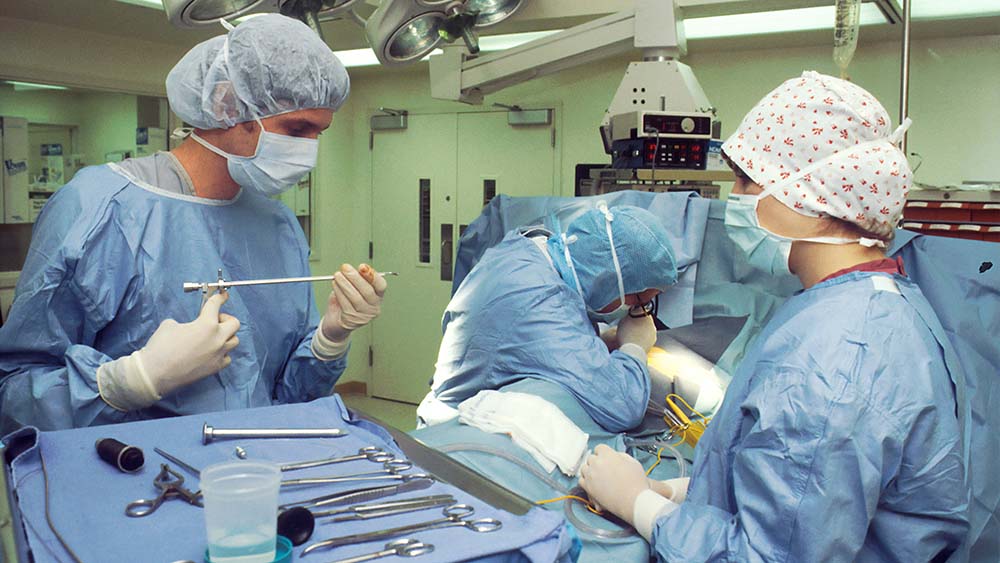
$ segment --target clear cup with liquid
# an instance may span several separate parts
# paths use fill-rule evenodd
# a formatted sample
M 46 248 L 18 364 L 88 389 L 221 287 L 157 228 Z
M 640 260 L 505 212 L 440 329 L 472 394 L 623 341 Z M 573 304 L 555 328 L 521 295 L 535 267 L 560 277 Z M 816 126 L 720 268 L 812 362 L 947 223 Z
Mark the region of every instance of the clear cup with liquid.
M 276 520 L 281 473 L 278 465 L 260 461 L 239 460 L 211 465 L 201 472 L 200 483 L 203 499 L 209 555 L 212 563 L 270 563 L 274 560 L 276 548 Z

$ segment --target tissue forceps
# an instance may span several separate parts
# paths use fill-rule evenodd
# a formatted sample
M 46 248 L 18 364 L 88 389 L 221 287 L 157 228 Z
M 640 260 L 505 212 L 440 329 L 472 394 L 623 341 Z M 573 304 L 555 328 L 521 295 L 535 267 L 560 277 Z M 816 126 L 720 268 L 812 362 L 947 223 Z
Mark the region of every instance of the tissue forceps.
M 310 545 L 303 550 L 302 556 L 317 550 L 374 541 L 406 535 L 410 533 L 449 527 L 464 527 L 478 533 L 486 533 L 496 531 L 502 527 L 502 522 L 494 518 L 470 519 L 464 518 L 474 514 L 474 508 L 466 504 L 457 504 L 445 508 L 443 512 L 444 518 L 372 532 L 332 538 L 315 543 Z

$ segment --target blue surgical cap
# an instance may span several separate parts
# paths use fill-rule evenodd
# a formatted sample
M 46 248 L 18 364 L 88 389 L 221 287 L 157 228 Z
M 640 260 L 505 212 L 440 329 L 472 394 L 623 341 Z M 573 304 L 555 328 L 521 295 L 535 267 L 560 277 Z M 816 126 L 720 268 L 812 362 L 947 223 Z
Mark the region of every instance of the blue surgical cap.
M 625 294 L 640 293 L 648 289 L 665 290 L 677 281 L 677 268 L 667 233 L 657 217 L 644 209 L 632 206 L 610 207 L 612 234 L 621 271 Z M 590 310 L 599 311 L 620 298 L 617 274 L 607 231 L 605 213 L 597 208 L 586 212 L 571 222 L 565 233 L 567 244 L 557 235 L 549 239 L 550 254 L 564 281 L 575 288 L 576 283 L 572 270 L 566 262 L 564 248 L 568 247 L 585 303 Z
M 185 122 L 199 129 L 221 129 L 252 120 L 304 109 L 320 108 L 339 109 L 349 95 L 350 85 L 346 69 L 329 47 L 307 25 L 295 19 L 276 14 L 267 14 L 250 19 L 223 36 L 214 37 L 195 46 L 175 65 L 166 78 L 166 88 L 171 109 Z

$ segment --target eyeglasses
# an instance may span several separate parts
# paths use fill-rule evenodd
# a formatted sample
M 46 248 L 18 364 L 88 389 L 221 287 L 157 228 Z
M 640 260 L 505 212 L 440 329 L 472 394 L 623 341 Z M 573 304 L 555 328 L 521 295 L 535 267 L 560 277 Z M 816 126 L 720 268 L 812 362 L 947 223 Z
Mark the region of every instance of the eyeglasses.
M 656 316 L 658 311 L 658 295 L 654 297 L 654 298 L 647 302 L 631 307 L 629 311 L 629 316 L 633 318 L 640 318 L 646 316 Z

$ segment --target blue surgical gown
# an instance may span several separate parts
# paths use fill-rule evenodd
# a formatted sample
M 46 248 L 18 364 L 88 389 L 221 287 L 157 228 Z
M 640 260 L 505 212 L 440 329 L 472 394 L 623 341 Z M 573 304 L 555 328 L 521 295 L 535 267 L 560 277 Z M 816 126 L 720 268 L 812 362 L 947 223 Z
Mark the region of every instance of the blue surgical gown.
M 124 413 L 111 408 L 99 397 L 95 376 L 99 365 L 139 350 L 165 318 L 187 323 L 197 316 L 202 301 L 199 293 L 182 294 L 183 282 L 215 280 L 220 267 L 228 280 L 309 276 L 308 247 L 295 216 L 278 202 L 243 190 L 231 201 L 208 200 L 177 194 L 131 180 L 110 165 L 85 168 L 51 198 L 39 217 L 8 320 L 0 330 L 0 430 L 7 431 L 25 424 L 46 430 L 311 400 L 329 394 L 346 365 L 346 357 L 325 363 L 312 356 L 310 345 L 318 320 L 311 284 L 284 284 L 233 288 L 222 311 L 240 319 L 239 344 L 230 354 L 232 364 L 218 373 L 167 395 L 149 408 Z
M 563 281 L 542 250 L 533 242 L 515 230 L 486 252 L 455 292 L 443 316 L 443 336 L 431 390 L 437 399 L 453 407 L 483 389 L 495 389 L 524 378 L 544 379 L 560 384 L 576 397 L 590 416 L 605 429 L 616 432 L 635 427 L 642 419 L 650 393 L 646 364 L 620 351 L 609 352 L 588 317 L 583 299 Z
M 943 560 L 960 546 L 968 531 L 967 511 L 969 501 L 963 431 L 968 425 L 967 411 L 961 407 L 964 388 L 939 322 L 917 286 L 904 277 L 856 271 L 824 282 L 791 298 L 775 314 L 739 366 L 722 405 L 698 445 L 687 501 L 655 524 L 652 542 L 661 561 L 892 561 L 907 562 Z M 884 288 L 893 280 L 899 293 Z

